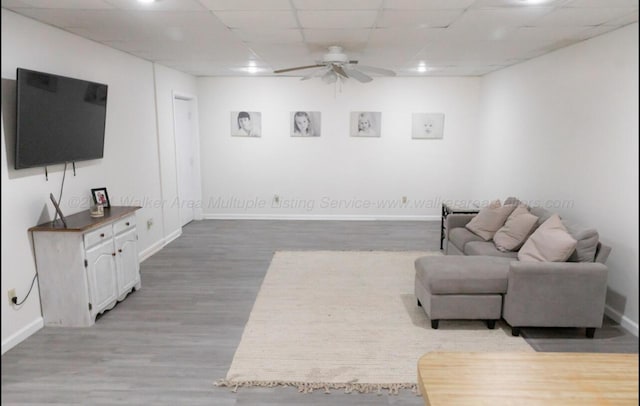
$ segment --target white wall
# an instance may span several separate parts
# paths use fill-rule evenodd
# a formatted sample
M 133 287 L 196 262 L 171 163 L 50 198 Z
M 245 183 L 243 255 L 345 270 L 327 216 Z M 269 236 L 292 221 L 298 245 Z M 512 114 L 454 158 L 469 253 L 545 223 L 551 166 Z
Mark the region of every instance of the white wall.
M 0 166 L 2 170 L 2 345 L 3 353 L 42 326 L 38 287 L 34 289 L 26 303 L 18 308 L 8 305 L 6 290 L 15 288 L 20 299 L 25 295 L 35 272 L 35 266 L 28 228 L 52 218 L 53 210 L 48 198 L 50 192 L 58 196 L 62 179 L 62 165 L 49 166 L 49 181 L 45 180 L 43 168 L 13 170 L 13 149 L 15 133 L 15 82 L 16 68 L 20 67 L 105 83 L 109 86 L 104 156 L 102 160 L 85 161 L 77 164 L 77 177 L 68 169 L 61 207 L 66 215 L 89 208 L 90 188 L 106 186 L 112 205 L 128 205 L 162 201 L 158 136 L 166 143 L 173 131 L 173 125 L 165 116 L 156 123 L 154 68 L 150 62 L 76 36 L 2 9 L 2 153 Z M 143 208 L 137 212 L 139 243 L 138 247 L 143 257 L 162 247 L 166 240 L 163 228 L 163 206 L 156 204 L 143 204 Z M 164 114 L 171 101 L 166 89 L 178 89 L 195 92 L 187 76 L 167 69 L 159 69 L 157 84 L 159 99 L 158 103 Z M 163 158 L 163 173 L 172 169 L 176 159 Z M 178 212 L 176 208 L 164 210 L 170 218 Z M 154 225 L 149 229 L 145 226 L 147 219 L 153 219 Z
M 163 226 L 164 234 L 167 238 L 166 242 L 180 235 L 181 230 L 176 171 L 176 146 L 174 140 L 173 102 L 174 94 L 196 98 L 197 90 L 195 77 L 154 63 L 154 70 L 155 74 L 159 148 L 161 178 L 163 201 L 162 207 L 164 215 Z M 143 205 L 149 204 L 153 202 L 143 202 Z M 200 178 L 196 182 L 200 184 Z
M 257 77 L 253 78 L 198 78 L 200 118 L 203 212 L 207 218 L 346 218 L 350 219 L 373 218 L 439 218 L 441 199 L 467 199 L 471 191 L 473 167 L 467 158 L 473 150 L 478 133 L 479 78 L 377 78 L 371 83 L 345 82 L 341 92 L 317 79 L 304 81 L 294 78 Z M 411 140 L 412 113 L 439 112 L 445 114 L 444 140 Z M 356 138 L 349 135 L 350 111 L 381 111 L 382 136 L 378 138 Z M 230 137 L 230 112 L 243 110 L 262 112 L 262 138 Z M 322 112 L 322 135 L 318 138 L 290 137 L 290 112 L 298 110 Z M 280 205 L 274 205 L 274 194 L 280 195 Z M 402 195 L 409 199 L 406 205 L 401 204 Z
M 608 261 L 609 275 L 608 314 L 619 320 L 637 335 L 638 327 L 638 39 L 638 23 L 483 77 L 482 101 L 483 135 L 477 151 L 479 168 L 474 177 L 474 196 L 486 198 L 515 195 L 525 200 L 558 201 L 574 206 L 557 209 L 563 217 L 598 229 L 602 241 L 614 248 Z

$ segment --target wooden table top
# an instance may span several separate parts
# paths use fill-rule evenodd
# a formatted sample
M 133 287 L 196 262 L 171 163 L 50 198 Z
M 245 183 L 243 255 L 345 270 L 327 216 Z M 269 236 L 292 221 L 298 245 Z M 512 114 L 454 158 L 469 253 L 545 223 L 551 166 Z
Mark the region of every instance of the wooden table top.
M 426 405 L 434 406 L 447 405 L 583 405 L 638 405 L 638 354 L 560 353 L 497 353 L 431 352 L 421 357 L 418 363 L 418 383 Z
M 90 216 L 90 211 L 86 210 L 69 216 L 65 216 L 65 220 L 67 224 L 66 229 L 59 219 L 55 222 L 48 222 L 29 228 L 28 231 L 33 232 L 41 231 L 54 232 L 85 232 L 121 218 L 133 213 L 142 207 L 139 206 L 114 206 L 104 209 L 104 217 L 94 218 Z

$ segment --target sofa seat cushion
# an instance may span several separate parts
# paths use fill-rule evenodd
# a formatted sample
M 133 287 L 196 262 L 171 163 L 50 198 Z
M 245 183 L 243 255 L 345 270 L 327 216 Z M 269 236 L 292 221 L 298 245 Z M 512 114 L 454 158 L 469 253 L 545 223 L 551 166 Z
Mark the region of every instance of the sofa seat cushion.
M 463 227 L 459 227 L 453 229 L 449 231 L 449 238 L 448 243 L 453 243 L 459 251 L 464 252 L 464 248 L 467 243 L 471 241 L 483 241 L 483 239 L 467 229 Z
M 416 279 L 432 294 L 505 294 L 507 289 L 507 277 L 512 259 L 500 257 L 437 256 L 428 256 L 419 258 L 415 261 Z
M 490 256 L 510 258 L 517 259 L 519 253 L 510 251 L 503 252 L 497 249 L 496 245 L 492 242 L 478 241 L 471 241 L 466 244 L 463 253 L 469 256 Z

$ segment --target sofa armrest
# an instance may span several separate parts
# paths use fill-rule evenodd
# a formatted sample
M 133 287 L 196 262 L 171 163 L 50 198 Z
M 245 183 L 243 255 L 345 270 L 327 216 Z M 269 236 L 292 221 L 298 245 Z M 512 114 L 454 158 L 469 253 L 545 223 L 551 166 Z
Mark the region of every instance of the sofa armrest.
M 446 218 L 446 230 L 450 230 L 454 228 L 463 227 L 474 217 L 477 215 L 475 214 L 459 214 L 449 214 Z
M 538 262 L 525 262 L 515 261 L 510 264 L 507 291 L 504 297 L 503 316 L 511 326 L 520 327 L 530 326 L 551 327 L 601 327 L 603 318 L 607 286 L 608 268 L 602 263 Z

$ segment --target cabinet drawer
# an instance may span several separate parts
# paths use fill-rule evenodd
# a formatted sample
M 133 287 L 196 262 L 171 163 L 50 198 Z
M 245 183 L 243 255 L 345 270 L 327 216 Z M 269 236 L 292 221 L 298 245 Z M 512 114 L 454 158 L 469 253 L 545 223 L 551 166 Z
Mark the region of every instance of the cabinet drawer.
M 115 222 L 113 226 L 114 234 L 118 234 L 124 231 L 134 227 L 136 226 L 136 220 L 135 216 L 130 216 Z
M 85 249 L 87 249 L 111 238 L 113 234 L 111 224 L 100 228 L 96 230 L 85 234 L 84 237 L 84 241 Z

